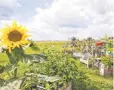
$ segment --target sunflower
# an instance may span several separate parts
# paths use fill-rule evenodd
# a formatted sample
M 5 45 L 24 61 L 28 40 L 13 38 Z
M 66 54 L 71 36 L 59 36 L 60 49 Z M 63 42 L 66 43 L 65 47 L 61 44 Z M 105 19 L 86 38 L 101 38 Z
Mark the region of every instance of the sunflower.
M 18 25 L 16 21 L 13 21 L 12 26 L 6 25 L 7 26 L 0 31 L 2 33 L 1 37 L 1 41 L 3 45 L 7 46 L 7 47 L 9 50 L 10 52 L 12 48 L 13 50 L 15 47 L 19 47 L 23 45 L 26 45 L 28 42 L 27 38 L 31 35 L 28 35 L 27 32 L 28 32 L 26 28 L 21 25 Z

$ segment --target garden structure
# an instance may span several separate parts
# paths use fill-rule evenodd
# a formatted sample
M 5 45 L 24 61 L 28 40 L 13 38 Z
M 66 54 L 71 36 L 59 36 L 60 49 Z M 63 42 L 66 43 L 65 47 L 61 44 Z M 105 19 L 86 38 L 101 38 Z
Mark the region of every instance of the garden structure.
M 113 38 L 109 38 L 108 40 L 104 42 L 104 46 L 105 52 L 104 50 L 105 54 L 101 59 L 100 68 L 99 67 L 100 73 L 100 75 L 105 76 L 113 75 L 113 57 L 114 53 L 113 49 L 114 47 L 113 42 Z
M 112 67 L 109 67 L 113 65 L 112 60 L 114 59 L 112 59 L 114 51 L 113 53 L 113 45 L 112 41 L 113 43 L 113 38 L 110 38 L 104 41 L 103 40 L 95 41 L 90 43 L 90 40 L 89 42 L 86 40 L 88 42 L 84 43 L 86 42 L 82 43 L 82 45 L 80 46 L 79 43 L 80 42 L 82 41 L 78 41 L 78 43 L 72 43 L 77 45 L 73 45 L 77 47 L 79 47 L 77 46 L 81 47 L 83 47 L 81 51 L 79 52 L 74 51 L 73 53 L 73 57 L 78 58 L 79 58 L 81 63 L 83 63 L 87 65 L 87 67 L 92 66 L 92 68 L 94 67 L 99 69 L 100 76 L 101 75 L 105 76 L 110 75 L 112 75 L 113 69 L 112 71 Z M 110 59 L 106 57 L 109 56 L 110 58 Z M 75 40 L 71 41 L 74 42 L 74 41 L 76 42 Z M 103 58 L 106 58 L 104 61 Z M 106 64 L 107 62 L 108 66 Z

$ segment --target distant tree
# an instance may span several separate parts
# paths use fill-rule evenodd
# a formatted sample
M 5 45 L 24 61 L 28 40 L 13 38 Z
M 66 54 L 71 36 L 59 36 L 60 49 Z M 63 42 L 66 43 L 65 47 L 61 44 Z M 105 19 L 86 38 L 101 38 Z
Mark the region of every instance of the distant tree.
M 73 38 L 72 36 L 71 41 L 72 46 L 76 46 L 76 40 L 77 40 L 74 36 Z
M 104 37 L 101 38 L 101 40 L 107 41 L 108 40 L 108 36 L 109 35 L 105 34 Z
M 87 39 L 88 41 L 92 41 L 92 37 L 88 37 Z
M 71 41 L 76 41 L 76 39 L 77 38 L 73 37 L 72 36 Z

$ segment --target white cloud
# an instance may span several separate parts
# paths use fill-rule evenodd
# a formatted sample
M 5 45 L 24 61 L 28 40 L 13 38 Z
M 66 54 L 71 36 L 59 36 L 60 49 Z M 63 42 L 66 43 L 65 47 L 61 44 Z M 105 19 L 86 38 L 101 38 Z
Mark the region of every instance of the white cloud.
M 21 7 L 21 6 L 18 2 L 16 7 Z
M 17 0 L 0 0 L 0 6 L 7 7 L 11 7 L 19 5 L 17 2 Z
M 97 38 L 95 37 L 100 37 L 104 35 L 104 34 L 113 35 L 114 21 L 114 0 L 69 0 L 54 0 L 50 6 L 48 4 L 48 7 L 43 9 L 41 8 L 36 8 L 36 15 L 35 15 L 32 17 L 31 17 L 30 21 L 25 24 L 31 29 L 31 33 L 33 34 L 33 39 L 36 40 L 62 40 L 67 39 L 72 36 L 75 36 L 79 38 L 85 38 L 91 36 Z M 7 5 L 11 6 L 15 5 L 17 1 L 15 0 L 2 0 L 3 2 L 8 1 L 9 1 L 9 3 L 7 2 L 6 7 Z M 1 6 L 1 2 L 0 0 L 0 4 Z M 10 4 L 11 2 L 11 5 L 8 4 Z
M 18 19 L 15 14 L 16 12 L 15 13 L 15 8 L 21 7 L 21 6 L 18 1 L 19 0 L 0 0 L 0 24 L 3 24 L 1 25 L 0 26 L 1 27 L 2 26 L 6 23 L 10 22 L 15 19 L 16 21 Z

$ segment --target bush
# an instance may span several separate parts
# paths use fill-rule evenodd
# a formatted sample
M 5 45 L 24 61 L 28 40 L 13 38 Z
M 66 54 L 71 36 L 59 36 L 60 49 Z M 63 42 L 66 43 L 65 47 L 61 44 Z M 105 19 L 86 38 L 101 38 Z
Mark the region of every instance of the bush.
M 61 77 L 62 81 L 62 83 L 66 84 L 70 82 L 72 82 L 73 88 L 72 86 L 73 90 L 99 90 L 92 81 L 88 79 L 88 78 L 83 72 L 79 71 L 77 67 L 77 63 L 75 59 L 74 61 L 73 57 L 72 59 L 70 55 L 55 51 L 55 50 L 50 51 L 49 49 L 46 53 L 44 52 L 46 55 L 47 56 L 48 56 L 47 60 L 41 63 L 33 63 L 30 67 L 30 72 L 36 73 L 37 74 L 41 74 L 51 76 L 56 76 Z
M 101 58 L 101 62 L 107 66 L 110 67 L 114 66 L 113 65 L 113 58 L 109 56 L 104 56 Z

